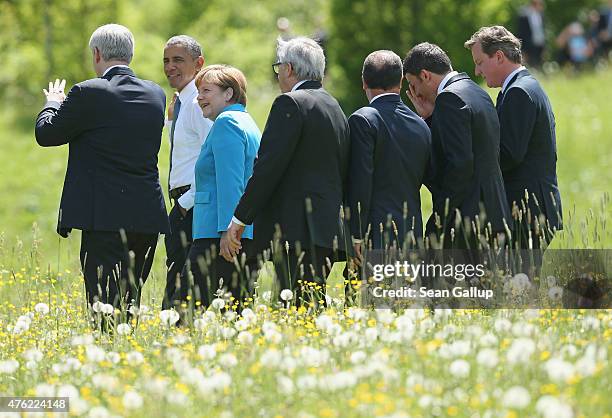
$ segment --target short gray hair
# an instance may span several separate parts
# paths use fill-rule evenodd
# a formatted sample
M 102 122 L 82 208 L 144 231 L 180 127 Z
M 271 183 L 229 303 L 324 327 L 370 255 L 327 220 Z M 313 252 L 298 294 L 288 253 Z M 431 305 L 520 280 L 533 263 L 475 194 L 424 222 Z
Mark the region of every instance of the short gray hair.
M 283 63 L 290 63 L 299 80 L 311 80 L 320 81 L 323 79 L 325 67 L 325 56 L 323 50 L 319 44 L 312 39 L 304 37 L 298 37 L 285 41 L 279 38 L 278 41 L 277 54 L 278 62 Z
M 194 60 L 198 58 L 203 55 L 201 46 L 197 40 L 187 35 L 178 35 L 170 38 L 166 43 L 165 47 L 174 46 L 180 46 L 185 48 L 188 53 Z
M 471 38 L 463 44 L 467 49 L 471 49 L 478 41 L 480 43 L 482 50 L 487 56 L 491 57 L 495 52 L 500 51 L 512 62 L 518 64 L 522 64 L 521 41 L 505 27 L 499 26 L 482 27 L 470 37 Z
M 115 60 L 130 63 L 133 57 L 135 44 L 133 36 L 129 29 L 121 25 L 115 24 L 107 24 L 96 29 L 91 36 L 89 43 L 89 47 L 93 51 L 97 48 L 100 52 L 101 56 L 104 61 L 108 61 Z

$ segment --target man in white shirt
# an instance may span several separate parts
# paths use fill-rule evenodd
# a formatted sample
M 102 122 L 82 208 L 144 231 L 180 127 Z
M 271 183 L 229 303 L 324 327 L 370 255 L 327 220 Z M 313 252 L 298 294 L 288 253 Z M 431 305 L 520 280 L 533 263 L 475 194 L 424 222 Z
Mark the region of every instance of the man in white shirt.
M 192 240 L 192 226 L 194 198 L 194 167 L 200 152 L 201 147 L 213 123 L 204 117 L 197 101 L 197 90 L 194 80 L 204 63 L 200 44 L 194 38 L 184 35 L 171 37 L 167 42 L 164 51 L 164 72 L 170 84 L 177 91 L 168 110 L 170 150 L 170 164 L 168 186 L 172 208 L 169 215 L 171 233 L 165 236 L 167 259 L 167 281 L 162 304 L 163 309 L 172 308 L 177 282 L 186 260 Z

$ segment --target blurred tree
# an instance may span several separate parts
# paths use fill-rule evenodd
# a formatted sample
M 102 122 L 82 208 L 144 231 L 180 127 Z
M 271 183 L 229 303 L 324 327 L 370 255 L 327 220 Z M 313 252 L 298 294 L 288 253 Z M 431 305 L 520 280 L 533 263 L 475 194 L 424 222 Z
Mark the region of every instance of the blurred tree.
M 455 69 L 473 75 L 473 64 L 469 52 L 464 49 L 463 44 L 480 26 L 502 24 L 515 31 L 518 9 L 528 1 L 522 0 L 468 0 L 464 1 L 448 0 L 412 0 L 408 2 L 399 0 L 331 0 L 331 27 L 330 48 L 334 65 L 333 76 L 337 93 L 345 110 L 351 112 L 367 103 L 361 87 L 361 68 L 366 55 L 377 49 L 391 49 L 403 58 L 409 49 L 419 42 L 428 41 L 438 44 L 449 54 Z M 550 43 L 554 37 L 567 23 L 577 18 L 582 10 L 594 7 L 600 0 L 547 0 L 546 16 Z

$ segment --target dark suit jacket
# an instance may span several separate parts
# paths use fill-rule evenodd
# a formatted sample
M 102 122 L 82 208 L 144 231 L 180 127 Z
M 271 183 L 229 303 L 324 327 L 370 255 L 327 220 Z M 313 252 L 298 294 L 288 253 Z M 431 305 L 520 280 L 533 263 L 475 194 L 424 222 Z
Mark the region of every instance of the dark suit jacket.
M 522 70 L 510 80 L 502 99 L 498 101 L 498 111 L 501 128 L 501 144 L 500 163 L 503 174 L 506 192 L 510 206 L 515 202 L 521 207 L 521 202 L 525 197 L 525 188 L 529 195 L 529 207 L 534 218 L 544 214 L 551 228 L 562 229 L 562 211 L 556 171 L 557 152 L 556 148 L 555 119 L 549 99 L 537 80 L 526 70 Z
M 403 245 L 407 232 L 413 231 L 415 238 L 423 238 L 420 190 L 430 160 L 431 148 L 431 134 L 427 124 L 403 103 L 399 95 L 388 95 L 378 98 L 368 106 L 361 108 L 351 115 L 349 120 L 351 143 L 351 157 L 348 194 L 351 213 L 351 231 L 354 237 L 363 239 L 370 224 L 371 230 L 369 237 L 372 241 L 374 248 L 381 248 L 385 243 L 380 233 L 379 224 L 386 225 L 390 214 L 398 229 L 398 245 Z M 397 240 L 392 229 L 387 242 Z
M 169 228 L 163 195 L 160 185 L 157 165 L 164 119 L 165 95 L 162 89 L 155 83 L 137 78 L 130 68 L 123 67 L 112 68 L 103 78 L 90 79 L 75 85 L 70 91 L 61 106 L 56 102 L 48 102 L 38 116 L 35 131 L 36 139 L 40 146 L 58 146 L 69 143 L 69 157 L 60 207 L 58 231 L 64 231 L 72 228 L 97 231 L 116 231 L 123 229 L 127 232 L 154 233 L 166 233 Z
M 517 20 L 517 36 L 521 41 L 522 50 L 530 53 L 537 49 L 543 47 L 534 44 L 533 41 L 533 29 L 532 29 L 528 14 L 529 14 L 529 8 L 525 6 L 519 13 Z M 543 30 L 545 30 L 545 24 L 544 17 L 542 14 L 542 22 Z
M 431 120 L 434 172 L 429 184 L 432 195 L 434 212 L 441 216 L 442 226 L 446 220 L 447 229 L 455 224 L 455 210 L 459 208 L 462 218 L 468 217 L 472 219 L 481 212 L 480 208 L 481 202 L 486 214 L 486 219 L 479 217 L 481 224 L 485 225 L 490 222 L 494 232 L 505 232 L 504 219 L 512 230 L 511 214 L 507 202 L 499 161 L 500 134 L 497 114 L 490 96 L 464 73 L 460 73 L 451 78 L 442 92 L 437 96 Z M 427 228 L 428 232 L 435 231 L 433 215 L 428 222 Z M 445 201 L 449 199 L 448 217 L 444 219 L 445 209 Z
M 279 224 L 283 235 L 281 242 L 287 240 L 293 245 L 298 240 L 305 251 L 311 244 L 332 249 L 334 237 L 338 237 L 340 250 L 344 250 L 344 238 L 340 226 L 340 210 L 343 203 L 350 148 L 348 122 L 337 101 L 322 87 L 320 82 L 308 81 L 300 86 L 297 90 L 280 95 L 274 101 L 263 133 L 253 174 L 235 211 L 236 218 L 247 224 L 254 223 L 254 242 L 257 253 L 269 247 L 275 231 L 275 225 Z M 311 203 L 311 210 L 305 205 L 308 197 Z

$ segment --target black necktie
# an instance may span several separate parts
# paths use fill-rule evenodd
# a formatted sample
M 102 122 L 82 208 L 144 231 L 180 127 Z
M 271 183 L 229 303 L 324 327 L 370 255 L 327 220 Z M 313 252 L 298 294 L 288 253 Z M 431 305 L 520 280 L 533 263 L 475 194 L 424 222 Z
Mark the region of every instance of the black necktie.
M 176 124 L 180 110 L 181 104 L 179 97 L 177 97 L 174 105 L 173 116 L 173 122 L 170 133 L 170 141 L 171 145 L 170 154 L 169 170 L 168 181 L 168 190 L 170 190 L 170 178 L 172 167 L 172 160 L 174 141 L 174 135 Z
M 501 105 L 502 105 L 504 96 L 504 93 L 501 89 L 500 92 L 498 94 L 496 101 L 496 109 L 498 112 L 499 113 Z

